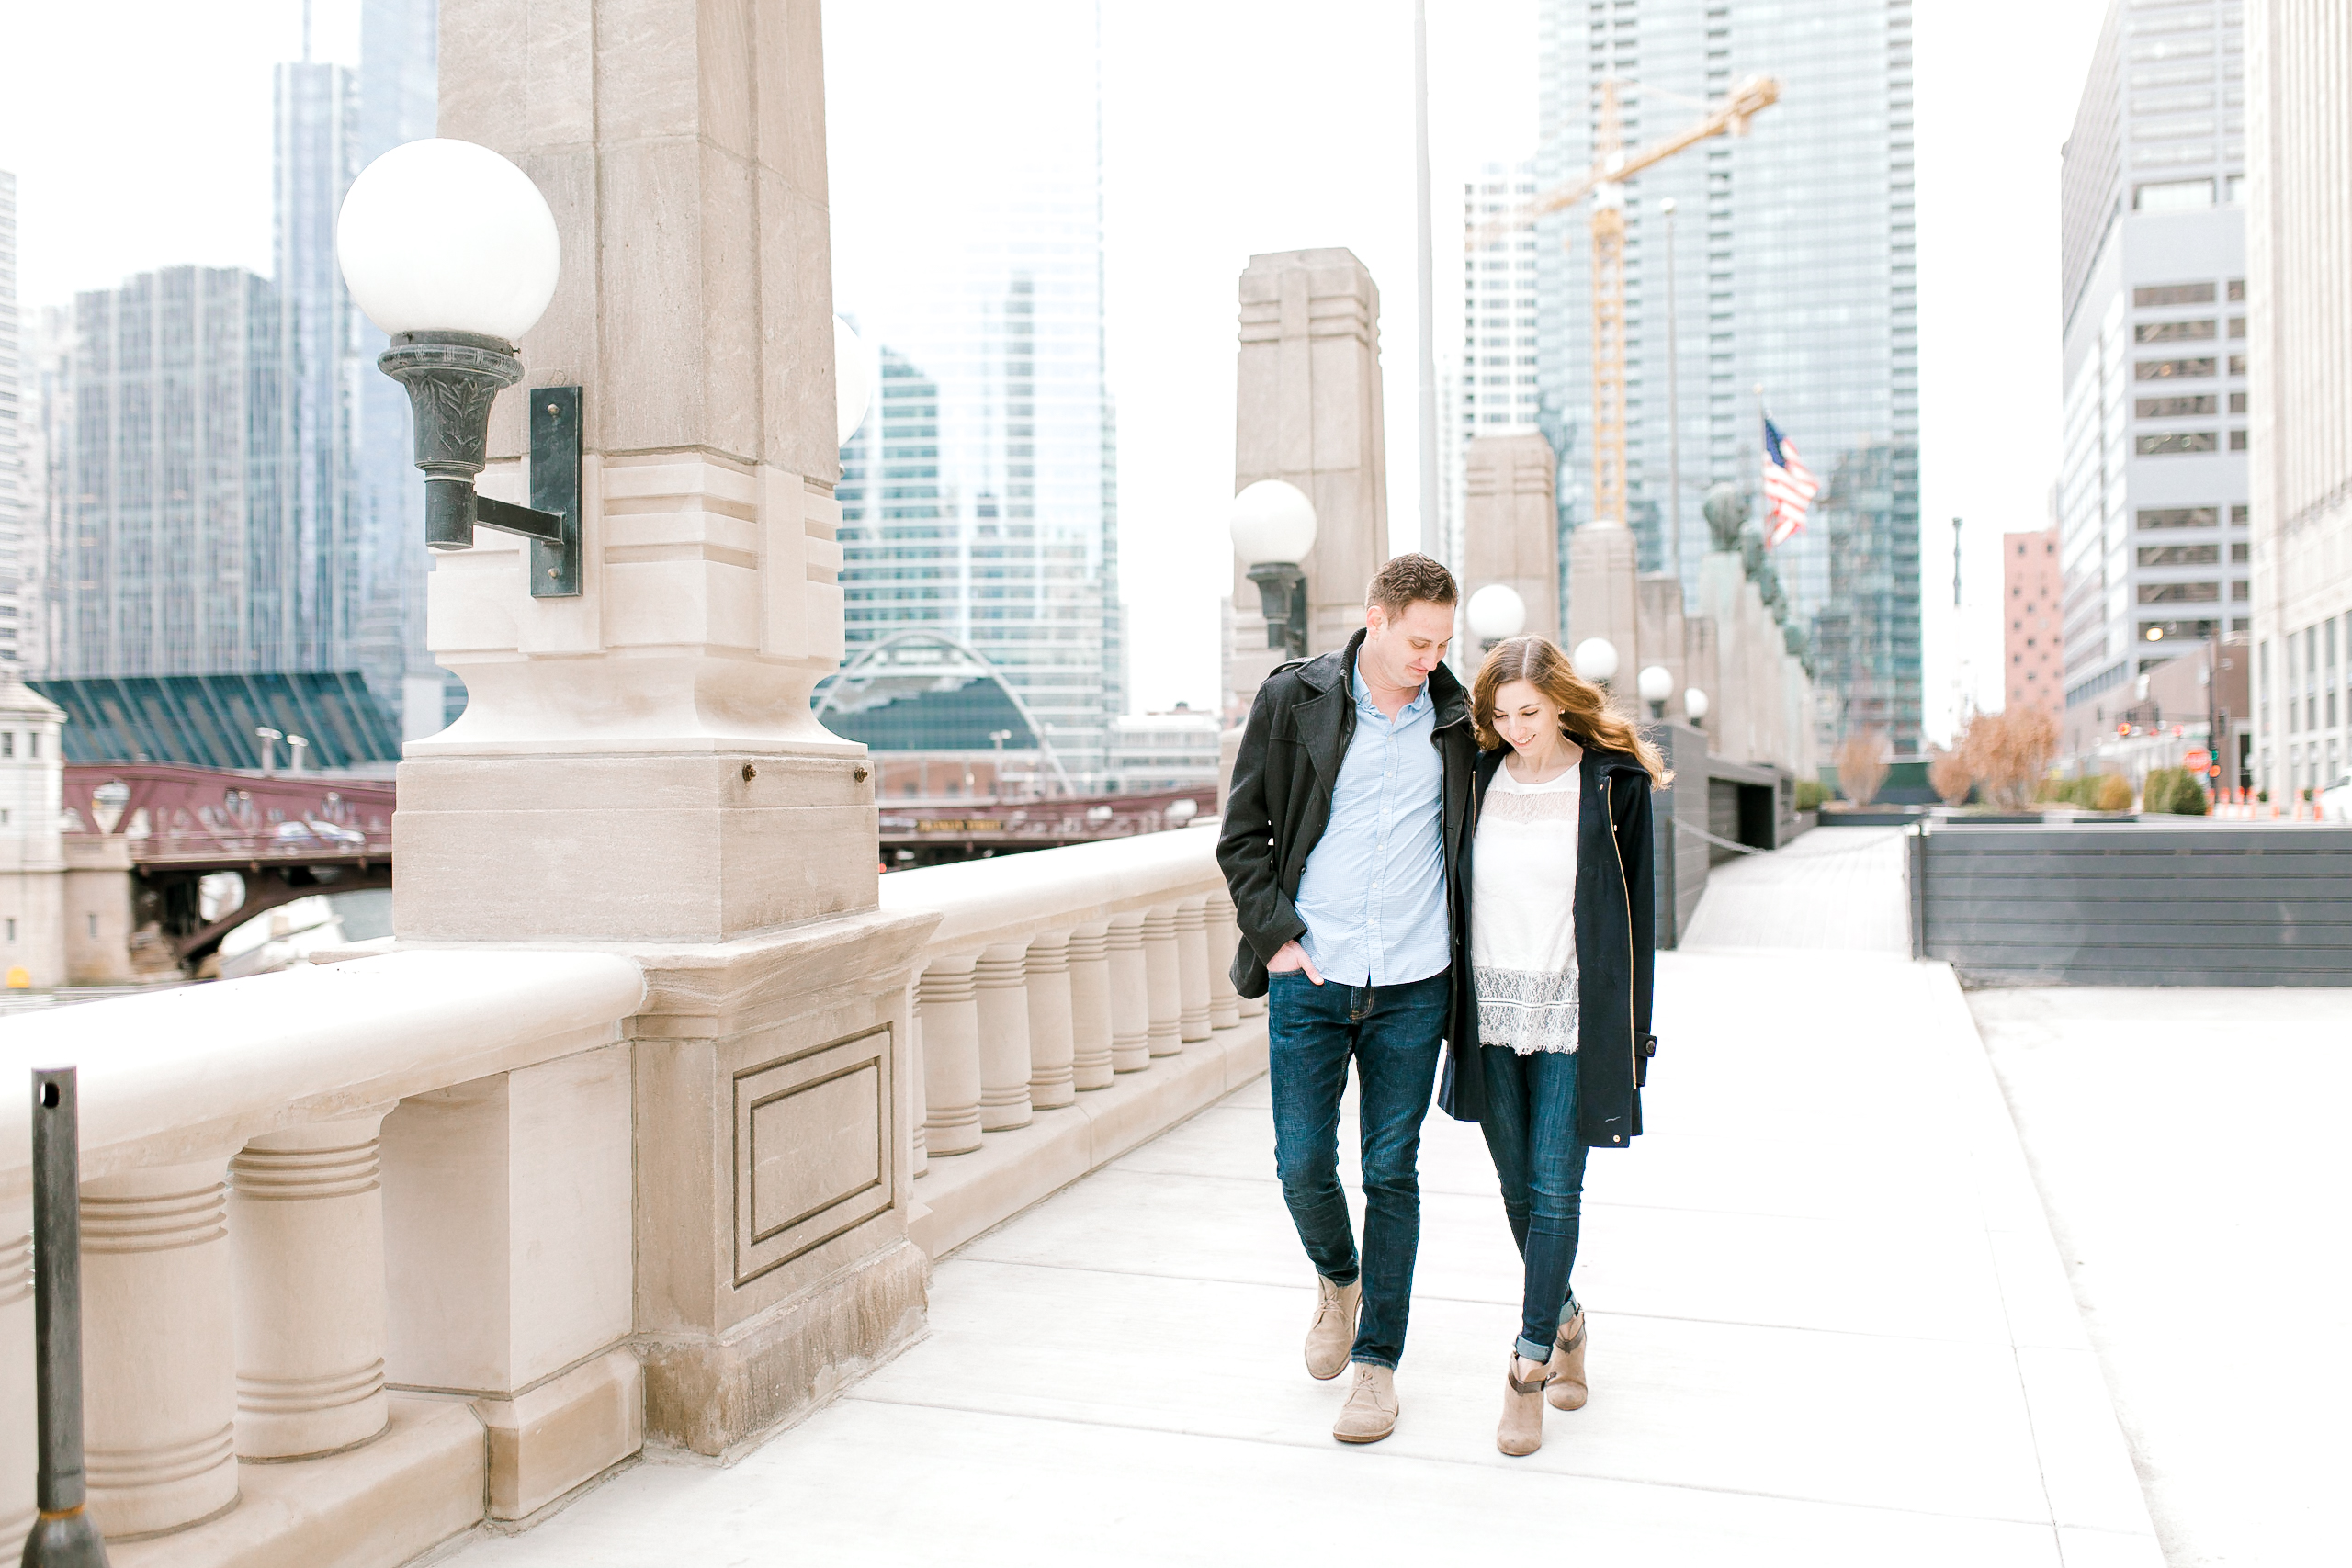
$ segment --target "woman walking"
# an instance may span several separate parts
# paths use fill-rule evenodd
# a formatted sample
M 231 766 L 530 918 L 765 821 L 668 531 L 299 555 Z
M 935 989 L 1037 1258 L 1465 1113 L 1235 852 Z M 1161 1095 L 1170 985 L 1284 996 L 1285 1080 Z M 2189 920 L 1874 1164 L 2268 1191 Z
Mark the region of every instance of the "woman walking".
M 1547 637 L 1508 638 L 1491 650 L 1473 685 L 1472 716 L 1481 750 L 1475 780 L 1465 912 L 1476 1016 L 1455 1020 L 1444 1104 L 1456 1118 L 1479 1120 L 1498 1171 L 1508 1220 L 1525 1263 L 1522 1321 L 1509 1363 L 1498 1446 L 1505 1454 L 1528 1455 L 1541 1447 L 1544 1402 L 1569 1411 L 1587 1402 L 1586 1315 L 1570 1289 L 1589 1148 L 1623 1146 L 1641 1131 L 1639 1091 L 1656 1042 L 1650 1033 L 1653 958 L 1650 792 L 1671 779 L 1659 754 Z

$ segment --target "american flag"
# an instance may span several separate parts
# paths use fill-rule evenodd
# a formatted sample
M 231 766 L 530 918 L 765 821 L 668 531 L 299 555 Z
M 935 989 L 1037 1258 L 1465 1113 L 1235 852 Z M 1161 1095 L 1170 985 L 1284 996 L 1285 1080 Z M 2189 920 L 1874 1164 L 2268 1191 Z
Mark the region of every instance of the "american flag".
M 1780 545 L 1803 526 L 1811 502 L 1819 491 L 1818 483 L 1802 460 L 1792 443 L 1789 442 L 1767 415 L 1763 422 L 1764 448 L 1763 482 L 1770 517 L 1766 541 L 1768 547 Z

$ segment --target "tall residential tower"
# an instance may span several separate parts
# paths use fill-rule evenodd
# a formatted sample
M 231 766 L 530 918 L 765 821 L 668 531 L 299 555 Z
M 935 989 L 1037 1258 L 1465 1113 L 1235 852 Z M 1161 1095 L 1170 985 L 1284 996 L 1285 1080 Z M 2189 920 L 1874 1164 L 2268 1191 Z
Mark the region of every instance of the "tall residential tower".
M 1682 515 L 1679 521 L 1686 589 L 1694 588 L 1709 539 L 1699 504 L 1713 482 L 1761 488 L 1758 395 L 1824 486 L 1806 530 L 1774 551 L 1776 570 L 1810 639 L 1824 746 L 1849 730 L 1884 729 L 1900 752 L 1918 747 L 1922 707 L 1911 0 L 1544 0 L 1538 184 L 1549 187 L 1591 164 L 1603 81 L 1624 84 L 1623 139 L 1633 148 L 1675 132 L 1753 73 L 1779 78 L 1781 96 L 1744 137 L 1716 137 L 1660 164 L 1626 184 L 1626 434 L 1629 516 L 1645 571 L 1670 566 L 1667 355 L 1677 355 Z M 1542 421 L 1560 458 L 1563 528 L 1583 522 L 1589 505 L 1591 316 L 1586 209 L 1581 204 L 1539 225 Z M 1680 343 L 1668 344 L 1662 199 L 1677 202 L 1674 257 Z
M 2250 615 L 2246 447 L 2246 315 L 2242 197 L 2245 149 L 2240 6 L 2175 0 L 2112 0 L 2063 159 L 2060 194 L 2064 424 L 2058 500 L 2064 626 L 2064 750 L 2081 757 L 2112 734 L 2120 715 L 2144 696 L 2140 681 L 2152 668 L 2214 637 L 2247 631 Z

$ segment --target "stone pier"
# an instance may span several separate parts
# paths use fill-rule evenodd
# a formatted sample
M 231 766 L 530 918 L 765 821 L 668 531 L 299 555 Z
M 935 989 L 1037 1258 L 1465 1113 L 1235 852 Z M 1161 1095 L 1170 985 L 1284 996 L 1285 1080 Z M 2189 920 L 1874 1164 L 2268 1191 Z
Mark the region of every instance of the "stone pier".
M 652 1440 L 721 1455 L 816 1403 L 921 1329 L 925 1262 L 904 1237 L 912 1167 L 909 993 L 913 955 L 932 920 L 878 911 L 874 791 L 862 747 L 834 739 L 810 717 L 809 691 L 843 651 L 823 81 L 818 0 L 595 0 L 554 9 L 525 0 L 443 0 L 439 132 L 490 146 L 521 165 L 550 199 L 564 251 L 553 307 L 522 345 L 526 378 L 497 405 L 483 493 L 526 501 L 526 389 L 550 384 L 582 389 L 584 591 L 577 599 L 532 599 L 522 540 L 485 531 L 471 552 L 437 559 L 429 595 L 429 644 L 468 686 L 468 709 L 447 731 L 409 742 L 400 774 L 395 922 L 400 946 L 594 944 L 642 963 L 650 993 L 616 1070 L 462 1108 L 399 1139 L 523 1140 L 542 1150 L 550 1183 L 622 1173 L 634 1235 L 565 1312 L 518 1303 L 514 1342 L 492 1357 L 410 1343 L 393 1359 L 436 1368 L 492 1422 L 492 1512 L 537 1507 Z M 451 1223 L 551 1224 L 548 1192 L 483 1193 L 445 1192 Z M 398 1235 L 429 1236 L 436 1216 L 410 1213 Z
M 1363 592 L 1372 576 L 1390 555 L 1387 525 L 1382 377 L 1378 355 L 1379 292 L 1368 270 L 1350 250 L 1337 247 L 1254 255 L 1240 277 L 1235 492 L 1263 479 L 1286 480 L 1308 495 L 1317 513 L 1317 544 L 1302 566 L 1307 581 L 1309 655 L 1337 649 L 1363 624 Z M 1234 563 L 1226 694 L 1228 712 L 1246 712 L 1248 702 L 1281 656 L 1268 649 L 1258 590 L 1238 560 Z
M 1471 441 L 1466 453 L 1464 557 L 1458 575 L 1464 602 L 1482 588 L 1499 582 L 1517 591 L 1526 607 L 1525 633 L 1559 638 L 1563 636 L 1555 494 L 1555 458 L 1546 439 L 1536 432 L 1476 438 Z M 1476 669 L 1478 651 L 1465 642 L 1460 655 L 1467 669 Z

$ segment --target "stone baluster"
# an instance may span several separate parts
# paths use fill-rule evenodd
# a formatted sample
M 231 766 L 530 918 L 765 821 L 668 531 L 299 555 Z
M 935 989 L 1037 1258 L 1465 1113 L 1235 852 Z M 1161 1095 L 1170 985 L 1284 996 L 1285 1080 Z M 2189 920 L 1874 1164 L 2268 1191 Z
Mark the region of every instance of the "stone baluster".
M 982 1084 L 978 1017 L 975 996 L 975 960 L 970 954 L 935 959 L 927 965 L 918 985 L 922 1007 L 926 1106 L 925 1133 L 927 1153 L 933 1157 L 968 1153 L 980 1146 Z
M 1034 1118 L 1029 1089 L 1032 1049 L 1025 967 L 1027 947 L 1022 943 L 998 943 L 986 948 L 978 958 L 975 969 L 981 1077 L 980 1124 L 983 1132 L 1006 1131 L 1028 1125 Z
M 1180 1001 L 1180 1033 L 1183 1043 L 1207 1041 L 1211 1033 L 1209 968 L 1206 935 L 1205 896 L 1184 899 L 1176 906 L 1175 924 Z
M 1181 978 L 1175 905 L 1161 905 L 1149 909 L 1143 925 L 1148 1005 L 1148 1040 L 1149 1055 L 1157 1057 L 1176 1055 L 1182 1049 Z
M 387 1427 L 384 1226 L 379 1136 L 388 1105 L 359 1116 L 316 1123 L 256 1139 L 231 1161 L 230 1232 L 238 1396 L 237 1452 L 244 1459 L 281 1460 L 319 1454 L 365 1442 Z
M 1031 1103 L 1035 1110 L 1057 1109 L 1075 1103 L 1074 1072 L 1073 999 L 1069 951 L 1070 932 L 1064 930 L 1042 932 L 1031 942 L 1027 953 L 1027 976 L 1031 1073 L 1029 1085 Z
M 36 1515 L 37 1417 L 29 1201 L 0 1203 L 0 1562 L 15 1562 Z
M 1230 975 L 1230 965 L 1236 954 L 1239 940 L 1234 906 L 1228 894 L 1221 888 L 1208 896 L 1205 904 L 1205 943 L 1208 975 L 1210 1018 L 1212 1029 L 1226 1029 L 1237 1026 L 1242 1014 Z
M 911 1095 L 901 1094 L 901 1104 L 911 1104 L 910 1144 L 910 1180 L 928 1175 L 928 1154 L 924 1102 L 927 1097 L 922 1039 L 922 1021 L 918 983 L 910 982 L 908 987 L 909 1048 L 909 1074 L 912 1088 Z
M 1078 1091 L 1095 1090 L 1110 1087 L 1114 1080 L 1114 1033 L 1111 964 L 1107 950 L 1108 922 L 1096 922 L 1077 927 L 1070 933 L 1068 949 L 1073 1047 L 1073 1083 Z
M 1148 1068 L 1150 1016 L 1145 937 L 1146 914 L 1139 910 L 1114 917 L 1109 923 L 1106 943 L 1109 959 L 1110 1005 L 1113 1068 L 1121 1074 Z
M 83 1331 L 86 1478 L 91 1516 L 108 1540 L 175 1530 L 222 1512 L 240 1496 L 235 1442 L 237 1399 L 224 1156 L 86 1180 L 82 1190 Z

